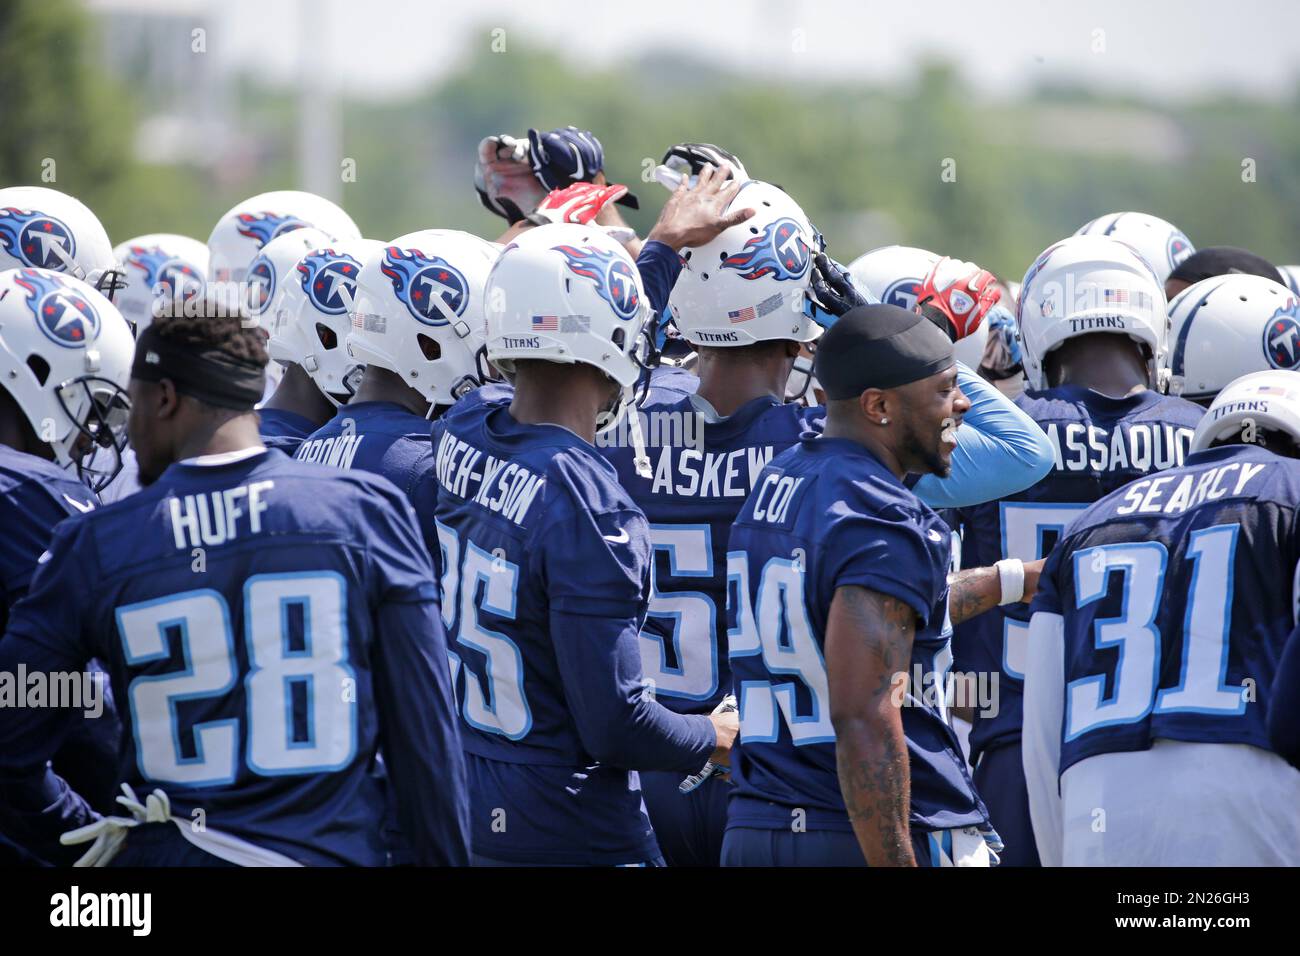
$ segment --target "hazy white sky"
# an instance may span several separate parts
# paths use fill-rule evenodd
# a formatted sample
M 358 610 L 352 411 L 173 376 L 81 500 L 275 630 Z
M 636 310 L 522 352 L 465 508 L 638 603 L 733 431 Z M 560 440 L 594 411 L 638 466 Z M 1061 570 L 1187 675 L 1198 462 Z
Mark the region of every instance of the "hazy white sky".
M 474 47 L 489 48 L 492 28 L 504 28 L 507 53 L 511 44 L 547 46 L 565 51 L 574 62 L 607 65 L 657 49 L 679 49 L 730 67 L 793 81 L 831 77 L 888 81 L 908 78 L 919 56 L 931 52 L 951 60 L 984 92 L 1003 95 L 1044 77 L 1067 77 L 1095 87 L 1177 98 L 1222 89 L 1263 96 L 1289 95 L 1300 81 L 1300 0 L 929 0 L 883 3 L 878 0 L 729 0 L 670 4 L 661 0 L 613 0 L 590 4 L 528 0 L 88 0 L 99 8 L 152 6 L 205 10 L 211 24 L 210 50 L 227 63 L 253 66 L 266 77 L 288 78 L 298 62 L 304 36 L 312 36 L 310 58 L 337 75 L 336 82 L 361 94 L 383 94 L 420 88 L 461 61 Z

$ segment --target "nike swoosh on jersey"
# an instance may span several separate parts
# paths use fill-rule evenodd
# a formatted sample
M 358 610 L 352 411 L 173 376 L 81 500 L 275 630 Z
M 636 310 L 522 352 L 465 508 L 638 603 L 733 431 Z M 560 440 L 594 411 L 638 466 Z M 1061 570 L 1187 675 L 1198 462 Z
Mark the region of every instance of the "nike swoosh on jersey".
M 605 540 L 615 544 L 619 544 L 626 543 L 630 540 L 630 536 L 627 530 L 623 529 L 616 536 L 602 535 Z
M 81 502 L 73 498 L 66 494 L 63 494 L 64 499 L 71 505 L 80 512 L 85 513 L 94 510 L 95 506 L 93 502 Z

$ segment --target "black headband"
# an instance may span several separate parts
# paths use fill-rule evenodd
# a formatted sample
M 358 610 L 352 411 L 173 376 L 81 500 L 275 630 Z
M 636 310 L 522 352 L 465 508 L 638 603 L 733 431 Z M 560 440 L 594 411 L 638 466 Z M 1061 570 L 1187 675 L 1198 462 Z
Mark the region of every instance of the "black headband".
M 157 382 L 165 378 L 172 381 L 178 393 L 186 394 L 206 404 L 237 410 L 251 410 L 263 396 L 265 388 L 265 367 L 253 361 L 240 359 L 218 349 L 164 340 L 156 325 L 149 325 L 142 331 L 137 341 L 131 376 L 136 379 Z
M 868 388 L 889 389 L 923 379 L 952 367 L 955 361 L 952 343 L 944 332 L 923 316 L 892 305 L 876 304 L 853 308 L 836 321 L 818 342 L 815 359 L 815 374 L 828 398 L 834 400 L 855 398 Z

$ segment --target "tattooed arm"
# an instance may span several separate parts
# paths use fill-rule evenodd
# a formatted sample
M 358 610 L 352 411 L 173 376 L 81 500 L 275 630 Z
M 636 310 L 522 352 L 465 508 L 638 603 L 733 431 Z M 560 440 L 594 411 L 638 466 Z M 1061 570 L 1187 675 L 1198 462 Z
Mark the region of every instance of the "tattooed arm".
M 960 571 L 949 577 L 949 595 L 948 606 L 951 624 L 955 626 L 964 622 L 999 605 L 1002 593 L 999 573 L 996 567 L 990 566 Z M 1037 581 L 1046 559 L 1024 562 L 1025 577 L 1024 592 L 1020 602 L 1028 604 L 1032 600 L 1037 588 Z
M 836 749 L 840 788 L 853 828 L 869 866 L 916 866 L 909 832 L 910 774 L 895 675 L 906 674 L 912 651 L 916 613 L 902 601 L 858 585 L 837 588 L 829 612 L 825 647 L 832 723 L 836 733 Z

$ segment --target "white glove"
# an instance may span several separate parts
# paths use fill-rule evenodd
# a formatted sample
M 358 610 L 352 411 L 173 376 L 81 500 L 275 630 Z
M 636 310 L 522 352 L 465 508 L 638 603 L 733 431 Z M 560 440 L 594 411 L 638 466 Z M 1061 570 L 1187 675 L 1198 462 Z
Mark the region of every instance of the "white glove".
M 485 137 L 478 145 L 474 174 L 475 188 L 483 205 L 492 212 L 504 218 L 513 225 L 531 212 L 546 195 L 547 189 L 537 180 L 530 161 L 530 145 L 527 138 L 518 139 L 507 134 Z
M 145 804 L 141 804 L 129 784 L 122 783 L 124 795 L 117 797 L 116 801 L 128 809 L 133 817 L 104 817 L 93 823 L 62 834 L 59 841 L 64 845 L 71 846 L 94 841 L 88 851 L 75 862 L 74 867 L 105 867 L 119 852 L 126 841 L 129 830 L 143 823 L 158 823 L 171 821 L 171 811 L 169 799 L 164 791 L 157 789 L 147 796 Z

